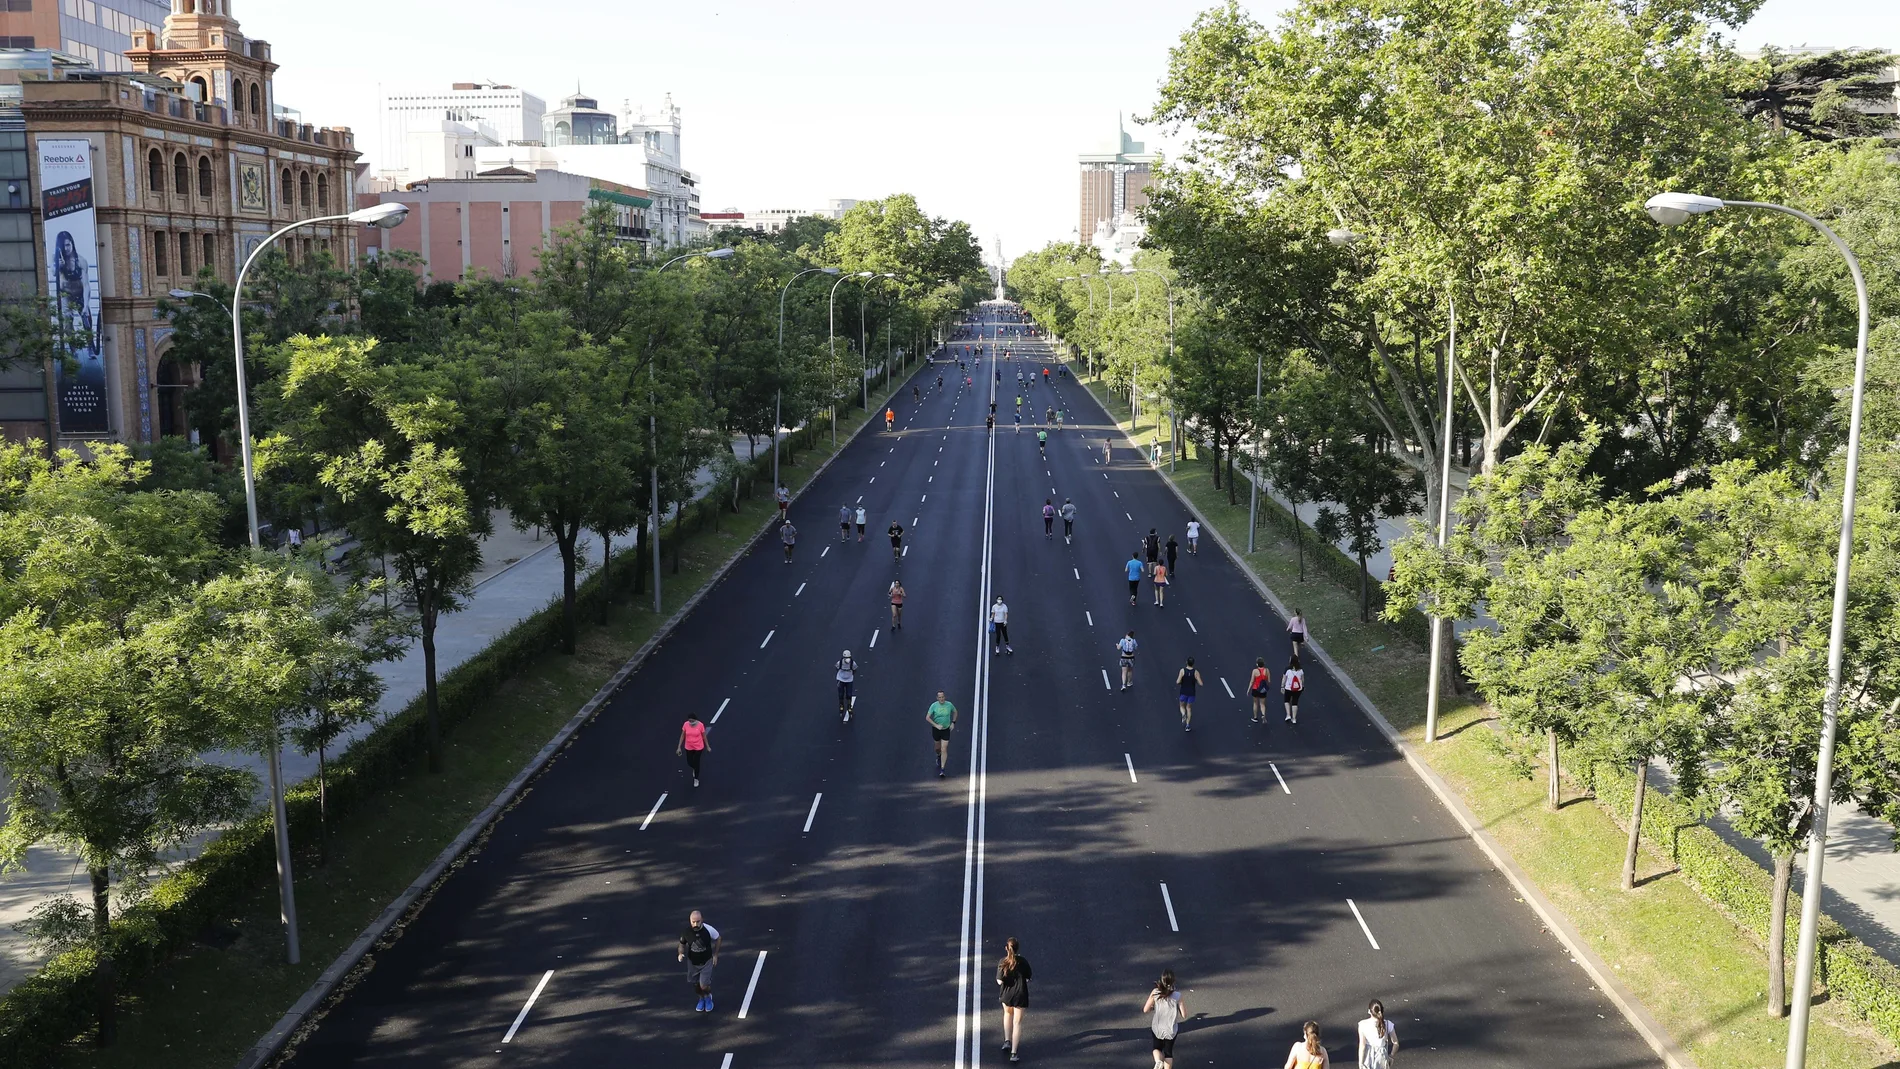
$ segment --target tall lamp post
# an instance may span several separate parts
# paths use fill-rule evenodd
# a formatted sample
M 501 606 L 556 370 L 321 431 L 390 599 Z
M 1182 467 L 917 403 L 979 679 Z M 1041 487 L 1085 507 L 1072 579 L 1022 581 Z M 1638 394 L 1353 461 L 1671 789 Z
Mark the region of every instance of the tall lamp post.
M 837 267 L 819 267 L 802 270 L 790 278 L 782 289 L 778 323 L 778 355 L 782 371 L 784 321 L 786 297 L 793 282 L 805 274 L 820 273 L 834 276 L 840 273 Z M 779 459 L 779 433 L 782 426 L 782 385 L 775 393 L 774 421 L 773 434 L 773 487 L 775 495 L 780 484 Z
M 246 258 L 237 275 L 230 308 L 232 324 L 242 471 L 246 502 L 249 539 L 253 549 L 262 549 L 249 418 L 241 317 L 243 281 L 251 265 L 262 252 L 283 235 L 298 228 L 329 222 L 345 222 L 387 229 L 402 223 L 410 208 L 399 202 L 384 202 L 348 213 L 297 221 L 270 234 Z M 281 743 L 275 723 L 267 751 L 280 897 L 280 919 L 286 935 L 286 961 L 295 965 L 301 961 L 281 767 Z
M 871 278 L 875 273 L 868 271 L 862 271 L 840 276 L 831 288 L 828 300 L 828 323 L 830 354 L 830 363 L 835 377 L 836 360 L 835 355 L 835 295 L 837 287 L 850 278 Z M 828 392 L 831 403 L 831 428 L 832 446 L 836 448 L 837 399 L 836 380 L 829 384 Z
M 1647 200 L 1645 209 L 1659 225 L 1676 226 L 1695 216 L 1729 206 L 1777 212 L 1798 218 L 1818 229 L 1844 257 L 1855 285 L 1858 302 L 1858 332 L 1844 478 L 1841 528 L 1837 553 L 1828 656 L 1828 672 L 1814 794 L 1814 815 L 1808 848 L 1785 1069 L 1804 1069 L 1817 945 L 1817 933 L 1832 782 L 1832 768 L 1842 687 L 1846 617 L 1869 335 L 1869 298 L 1859 261 L 1847 244 L 1823 222 L 1801 211 L 1775 203 L 1732 200 L 1666 191 Z
M 861 343 L 860 347 L 861 359 L 861 404 L 868 415 L 868 332 L 865 319 L 868 296 L 868 283 L 861 286 L 860 321 Z M 895 273 L 878 273 L 865 276 L 874 279 L 897 279 Z
M 1175 303 L 1170 280 L 1160 272 L 1151 269 L 1131 267 L 1123 269 L 1122 274 L 1133 276 L 1144 274 L 1152 275 L 1162 281 L 1168 304 L 1168 348 L 1169 366 L 1172 370 L 1175 347 Z M 1171 390 L 1170 393 L 1170 472 L 1174 471 L 1175 461 L 1178 445 L 1174 423 Z M 1137 307 L 1140 300 L 1139 278 L 1137 276 Z M 1257 371 L 1257 395 L 1259 376 Z
M 656 615 L 662 612 L 662 570 L 659 540 L 659 493 L 655 359 L 650 351 L 648 355 L 649 379 L 650 497 L 649 531 L 653 573 L 653 608 Z M 728 259 L 736 253 L 731 246 L 680 254 L 664 262 L 654 273 L 659 274 L 680 261 L 693 258 Z

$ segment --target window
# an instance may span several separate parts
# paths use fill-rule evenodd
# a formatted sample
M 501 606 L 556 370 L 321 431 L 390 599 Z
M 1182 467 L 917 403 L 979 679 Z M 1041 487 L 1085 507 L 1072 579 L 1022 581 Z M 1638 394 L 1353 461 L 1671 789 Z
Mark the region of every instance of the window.
M 190 188 L 190 169 L 186 155 L 182 152 L 175 154 L 173 164 L 173 192 L 181 196 L 188 195 Z
M 308 172 L 299 172 L 298 179 L 299 202 L 302 206 L 308 208 L 311 203 L 311 187 L 310 176 Z
M 295 203 L 292 194 L 292 179 L 290 170 L 286 168 L 281 173 L 281 186 L 280 203 L 286 207 L 290 207 Z
M 178 272 L 181 277 L 191 275 L 192 244 L 191 235 L 180 231 L 178 235 Z
M 202 103 L 210 103 L 210 91 L 206 80 L 201 76 L 193 76 L 189 84 L 197 89 L 198 93 L 197 100 Z
M 213 194 L 214 184 L 212 164 L 209 156 L 200 156 L 198 163 L 198 192 L 201 197 L 210 198 Z
M 327 176 L 320 173 L 317 177 L 317 205 L 320 210 L 328 210 L 328 185 Z
M 153 253 L 154 274 L 162 277 L 170 274 L 168 262 L 168 238 L 164 231 L 154 231 L 151 245 Z
M 231 82 L 231 111 L 235 114 L 241 114 L 244 110 L 244 90 L 242 80 L 234 77 Z
M 215 235 L 205 234 L 202 238 L 202 249 L 201 266 L 214 272 L 217 270 L 217 256 Z
M 29 12 L 33 10 L 32 0 L 4 0 L 4 3 L 0 3 L 0 9 L 9 12 Z
M 0 36 L 0 47 L 27 49 L 35 48 L 35 38 L 31 36 Z
M 260 88 L 255 82 L 249 86 L 249 109 L 252 114 L 256 115 L 261 113 L 261 108 L 260 103 L 261 99 Z
M 149 151 L 148 158 L 148 184 L 151 192 L 163 194 L 165 187 L 164 164 L 162 154 L 158 149 L 154 148 Z

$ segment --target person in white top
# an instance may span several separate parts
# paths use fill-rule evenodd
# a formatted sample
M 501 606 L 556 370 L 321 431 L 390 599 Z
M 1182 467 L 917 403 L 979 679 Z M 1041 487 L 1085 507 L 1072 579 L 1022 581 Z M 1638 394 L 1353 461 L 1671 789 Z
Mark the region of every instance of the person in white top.
M 1180 993 L 1176 988 L 1175 976 L 1171 969 L 1165 969 L 1153 987 L 1143 1006 L 1143 1013 L 1151 1014 L 1152 1049 L 1155 1069 L 1172 1069 L 1174 1061 L 1174 1047 L 1180 1021 L 1186 1019 L 1187 1009 Z
M 1289 723 L 1297 724 L 1299 699 L 1304 688 L 1305 673 L 1297 652 L 1290 659 L 1282 678 L 1283 701 L 1285 708 L 1285 720 Z
M 1009 642 L 1007 626 L 1009 610 L 1002 596 L 998 595 L 990 609 L 990 619 L 993 636 L 993 653 L 1007 652 L 1013 655 L 1013 649 Z
M 1308 628 L 1301 609 L 1296 607 L 1293 616 L 1287 621 L 1287 631 L 1293 647 L 1293 652 L 1297 655 L 1301 650 L 1307 638 Z
M 1189 520 L 1186 530 L 1188 545 L 1188 552 L 1192 555 L 1198 553 L 1198 541 L 1201 526 L 1198 520 Z
M 865 537 L 867 518 L 866 509 L 860 505 L 855 509 L 855 524 L 858 542 L 863 542 Z
M 1368 1017 L 1358 1022 L 1358 1064 L 1361 1069 L 1391 1069 L 1399 1046 L 1394 1023 L 1386 1019 L 1382 1003 L 1376 998 L 1369 1002 Z

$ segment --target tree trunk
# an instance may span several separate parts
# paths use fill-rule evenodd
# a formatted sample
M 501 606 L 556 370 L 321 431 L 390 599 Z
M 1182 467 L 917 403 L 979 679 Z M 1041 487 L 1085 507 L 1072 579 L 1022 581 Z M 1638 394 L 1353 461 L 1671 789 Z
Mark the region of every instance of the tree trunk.
M 319 742 L 318 750 L 319 764 L 318 775 L 319 801 L 319 864 L 327 863 L 327 755 L 325 746 Z
M 441 740 L 435 638 L 437 615 L 432 598 L 421 598 L 419 607 L 421 619 L 421 643 L 424 653 L 427 761 L 428 770 L 432 773 L 442 772 Z
M 1225 463 L 1227 474 L 1227 485 L 1230 506 L 1238 504 L 1234 456 L 1237 447 L 1235 443 L 1229 442 L 1225 448 Z
M 611 567 L 613 556 L 611 541 L 611 532 L 604 529 L 599 532 L 603 542 L 602 586 L 603 593 L 602 604 L 603 610 L 602 617 L 603 621 L 607 618 L 608 610 L 614 599 L 614 594 Z
M 571 656 L 577 651 L 576 586 L 578 529 L 571 529 L 567 523 L 561 523 L 555 532 L 562 561 L 562 585 L 563 603 L 561 644 L 564 653 Z
M 99 960 L 95 972 L 95 985 L 98 1004 L 96 1043 L 103 1047 L 112 1043 L 116 1034 L 116 967 L 107 938 L 110 933 L 110 876 L 108 867 L 89 868 L 93 903 L 93 927 Z
M 1212 473 L 1214 485 L 1214 489 L 1218 490 L 1222 489 L 1222 458 L 1220 448 L 1216 445 L 1215 454 L 1212 460 Z
M 1548 769 L 1547 804 L 1550 809 L 1557 810 L 1561 804 L 1560 754 L 1557 734 L 1554 729 L 1547 729 L 1547 757 Z
M 681 563 L 681 549 L 683 542 L 683 521 L 687 502 L 682 502 L 676 510 L 673 543 L 672 564 L 671 573 L 676 576 L 680 573 Z
M 1641 820 L 1645 799 L 1649 763 L 1646 758 L 1637 762 L 1635 768 L 1635 790 L 1621 885 L 1623 890 L 1632 890 L 1635 885 L 1635 876 L 1641 828 Z
M 1296 553 L 1298 561 L 1298 575 L 1300 583 L 1305 581 L 1303 538 L 1304 525 L 1298 515 L 1298 506 L 1299 502 L 1297 498 L 1289 498 L 1292 508 L 1293 522 L 1296 538 Z
M 1794 854 L 1792 850 L 1775 853 L 1774 858 L 1773 885 L 1768 943 L 1769 965 L 1768 1010 L 1773 1017 L 1784 1017 L 1787 1011 L 1785 964 L 1787 907 L 1794 863 Z
M 1359 618 L 1361 622 L 1369 622 L 1369 574 L 1365 555 L 1361 552 L 1358 556 L 1359 572 L 1359 605 L 1360 611 Z

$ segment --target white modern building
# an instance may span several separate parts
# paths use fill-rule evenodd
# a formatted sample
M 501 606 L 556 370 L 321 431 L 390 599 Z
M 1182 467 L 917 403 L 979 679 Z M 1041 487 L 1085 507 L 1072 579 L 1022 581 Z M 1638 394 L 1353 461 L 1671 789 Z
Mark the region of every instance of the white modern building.
M 846 198 L 831 198 L 825 207 L 813 209 L 774 209 L 744 210 L 729 208 L 717 213 L 703 213 L 709 228 L 714 230 L 737 229 L 757 230 L 769 234 L 780 233 L 788 223 L 799 218 L 814 217 L 837 220 L 857 204 L 859 200 Z
M 538 142 L 542 137 L 542 120 L 547 109 L 544 99 L 513 86 L 484 82 L 454 83 L 448 91 L 389 92 L 382 97 L 379 148 L 372 162 L 377 171 L 402 169 L 410 151 L 410 135 L 414 130 L 427 134 L 438 130 L 443 122 L 487 126 L 496 145 L 516 141 Z M 431 177 L 460 177 L 452 172 L 413 175 L 411 181 Z

